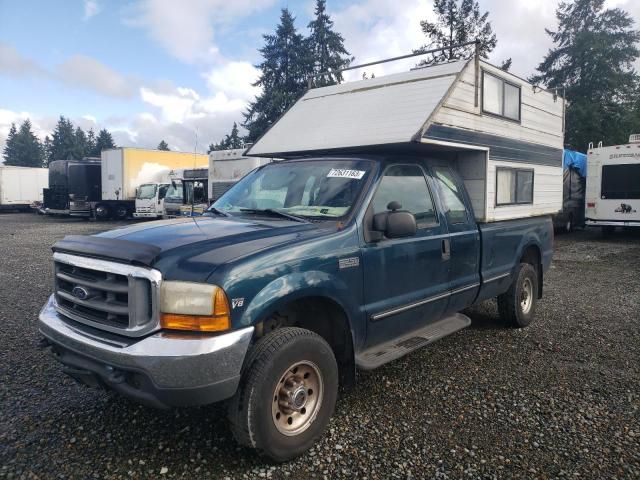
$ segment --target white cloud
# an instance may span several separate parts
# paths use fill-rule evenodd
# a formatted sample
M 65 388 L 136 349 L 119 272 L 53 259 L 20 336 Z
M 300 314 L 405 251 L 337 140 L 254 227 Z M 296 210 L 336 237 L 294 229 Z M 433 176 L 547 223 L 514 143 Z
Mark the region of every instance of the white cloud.
M 93 58 L 82 55 L 74 55 L 56 67 L 57 77 L 65 84 L 94 91 L 103 95 L 122 98 L 130 98 L 135 94 L 137 81 L 133 76 L 125 76 L 119 73 Z
M 419 24 L 420 20 L 433 18 L 432 1 L 421 1 L 403 2 L 401 9 L 397 0 L 360 0 L 340 9 L 330 12 L 334 18 L 337 30 L 343 34 L 347 48 L 355 57 L 358 64 L 409 53 L 427 42 Z M 525 77 L 533 73 L 553 43 L 545 32 L 545 28 L 555 29 L 557 23 L 555 12 L 558 6 L 557 0 L 541 0 L 534 2 L 527 0 L 511 0 L 507 6 L 503 0 L 482 0 L 479 5 L 483 11 L 489 11 L 489 19 L 498 38 L 498 46 L 490 56 L 490 61 L 497 64 L 511 56 L 513 60 L 512 72 Z M 369 74 L 373 72 L 377 75 L 406 70 L 417 63 L 416 58 L 363 69 Z M 617 6 L 629 12 L 636 21 L 636 29 L 640 28 L 640 3 L 636 0 L 607 0 L 605 7 Z M 357 70 L 348 74 L 347 79 L 359 78 L 364 70 Z
M 21 55 L 16 48 L 11 45 L 1 42 L 0 43 L 0 74 L 4 74 L 8 76 L 16 77 L 36 75 L 47 74 L 36 62 Z
M 96 0 L 84 0 L 84 11 L 83 20 L 86 21 L 99 13 L 101 9 L 100 6 Z
M 252 99 L 260 92 L 260 88 L 251 85 L 257 81 L 260 71 L 249 62 L 231 61 L 222 66 L 214 67 L 207 73 L 204 76 L 211 91 L 221 91 L 230 96 L 246 100 Z
M 214 34 L 217 27 L 227 24 L 233 20 L 250 15 L 272 5 L 276 0 L 191 0 L 186 4 L 182 2 L 171 0 L 141 0 L 136 6 L 132 14 L 124 20 L 127 25 L 140 27 L 146 29 L 153 40 L 157 42 L 173 56 L 186 63 L 195 63 L 201 61 L 213 61 L 219 58 L 219 53 L 214 41 Z

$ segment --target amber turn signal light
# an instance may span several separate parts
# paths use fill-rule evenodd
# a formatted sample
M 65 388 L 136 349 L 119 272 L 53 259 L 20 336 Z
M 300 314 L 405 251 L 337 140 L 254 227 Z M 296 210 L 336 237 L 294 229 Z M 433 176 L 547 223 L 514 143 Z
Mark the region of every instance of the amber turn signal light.
M 163 291 L 163 306 L 165 311 L 160 313 L 160 322 L 162 329 L 183 330 L 203 332 L 215 332 L 229 330 L 231 326 L 229 303 L 223 290 L 217 286 L 189 284 L 180 282 L 166 282 Z M 209 299 L 205 304 L 205 297 L 210 294 Z

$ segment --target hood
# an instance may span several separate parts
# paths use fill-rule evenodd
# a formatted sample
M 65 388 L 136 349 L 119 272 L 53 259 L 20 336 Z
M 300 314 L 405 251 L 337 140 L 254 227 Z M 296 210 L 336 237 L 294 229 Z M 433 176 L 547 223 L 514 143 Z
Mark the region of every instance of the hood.
M 318 235 L 318 224 L 309 224 L 277 219 L 271 220 L 257 220 L 246 218 L 200 217 L 190 217 L 170 220 L 147 222 L 116 229 L 92 236 L 69 236 L 54 245 L 54 251 L 82 254 L 151 266 L 161 271 L 165 279 L 178 279 L 186 281 L 204 281 L 219 266 L 234 259 L 276 246 Z

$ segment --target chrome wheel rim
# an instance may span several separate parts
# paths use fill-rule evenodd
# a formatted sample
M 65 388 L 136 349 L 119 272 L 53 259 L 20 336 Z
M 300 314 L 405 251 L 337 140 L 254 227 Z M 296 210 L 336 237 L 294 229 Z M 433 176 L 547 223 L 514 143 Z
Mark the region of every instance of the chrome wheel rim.
M 525 278 L 522 286 L 521 293 L 520 301 L 521 305 L 521 309 L 524 314 L 528 314 L 531 308 L 533 301 L 533 284 L 529 278 Z
M 306 360 L 295 363 L 291 366 L 281 375 L 275 388 L 272 400 L 272 419 L 277 430 L 284 435 L 289 436 L 298 435 L 308 429 L 316 418 L 322 403 L 324 388 L 323 379 L 319 369 L 314 363 Z

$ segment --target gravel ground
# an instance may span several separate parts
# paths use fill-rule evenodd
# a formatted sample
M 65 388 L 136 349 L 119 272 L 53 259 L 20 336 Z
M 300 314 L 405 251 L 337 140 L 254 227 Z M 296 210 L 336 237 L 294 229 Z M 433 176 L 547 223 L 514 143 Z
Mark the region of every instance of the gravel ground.
M 284 465 L 273 465 L 250 450 L 235 446 L 220 406 L 162 411 L 143 407 L 109 393 L 83 388 L 62 374 L 58 364 L 37 347 L 36 315 L 52 288 L 50 245 L 65 234 L 92 233 L 114 225 L 45 218 L 23 214 L 0 215 L 0 379 L 0 477 L 5 478 L 366 478 L 640 478 L 640 235 L 621 232 L 604 241 L 596 231 L 584 231 L 557 237 L 554 264 L 546 279 L 544 300 L 540 303 L 536 323 L 524 330 L 502 329 L 494 303 L 489 302 L 469 311 L 473 327 L 375 371 L 360 374 L 356 388 L 342 393 L 328 433 L 306 456 Z

